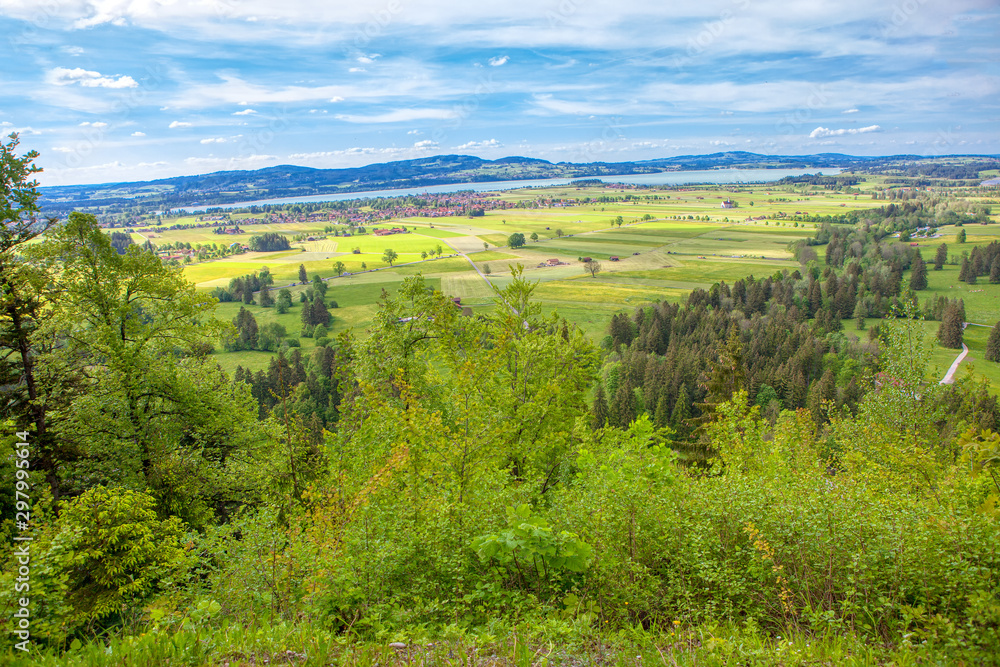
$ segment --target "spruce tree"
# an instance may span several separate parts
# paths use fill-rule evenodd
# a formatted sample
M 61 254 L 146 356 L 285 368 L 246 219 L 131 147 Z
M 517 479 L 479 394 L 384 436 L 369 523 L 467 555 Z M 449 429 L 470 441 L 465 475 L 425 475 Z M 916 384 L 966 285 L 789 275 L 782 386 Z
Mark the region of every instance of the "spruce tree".
M 687 422 L 690 417 L 691 397 L 687 385 L 682 383 L 679 389 L 677 398 L 670 419 L 670 425 L 680 437 L 688 432 L 688 426 Z
M 599 383 L 595 392 L 595 396 L 592 411 L 592 428 L 595 429 L 603 428 L 608 422 L 610 415 L 604 391 L 603 385 Z
M 987 361 L 996 362 L 1000 362 L 1000 321 L 992 329 L 987 344 L 985 357 Z
M 943 243 L 937 248 L 934 263 L 934 270 L 942 270 L 943 266 L 947 261 L 947 245 Z
M 303 328 L 312 327 L 315 323 L 313 320 L 313 313 L 311 305 L 312 304 L 307 301 L 303 303 L 301 315 L 300 317 Z
M 927 273 L 926 264 L 918 250 L 912 265 L 912 270 L 910 278 L 909 286 L 911 290 L 916 291 L 927 289 Z
M 968 256 L 963 257 L 959 275 L 959 280 L 963 282 L 967 282 L 971 273 L 971 265 Z
M 260 301 L 260 305 L 266 308 L 270 307 L 274 305 L 274 298 L 270 295 L 270 291 L 267 284 L 263 283 L 261 286 L 259 295 Z
M 861 331 L 865 329 L 865 319 L 867 312 L 861 299 L 858 299 L 852 316 L 855 318 L 857 325 L 857 330 Z
M 961 349 L 963 341 L 963 323 L 960 309 L 955 305 L 950 305 L 945 311 L 941 324 L 938 331 L 938 340 L 943 347 L 955 349 Z
M 637 403 L 633 385 L 630 381 L 626 381 L 619 386 L 615 395 L 612 409 L 614 425 L 622 428 L 626 428 L 634 421 L 637 416 Z
M 313 302 L 311 308 L 311 315 L 312 324 L 317 325 L 329 326 L 331 319 L 330 313 L 323 302 L 320 298 L 316 298 Z
M 989 276 L 989 282 L 992 284 L 996 284 L 1000 283 L 1000 253 L 992 260 Z
M 298 275 L 300 283 L 305 284 L 308 279 L 306 270 L 304 264 L 300 264 L 299 270 L 298 271 Z
M 669 399 L 666 387 L 664 385 L 659 393 L 654 416 L 654 423 L 657 428 L 662 428 L 668 426 L 670 421 L 669 408 Z

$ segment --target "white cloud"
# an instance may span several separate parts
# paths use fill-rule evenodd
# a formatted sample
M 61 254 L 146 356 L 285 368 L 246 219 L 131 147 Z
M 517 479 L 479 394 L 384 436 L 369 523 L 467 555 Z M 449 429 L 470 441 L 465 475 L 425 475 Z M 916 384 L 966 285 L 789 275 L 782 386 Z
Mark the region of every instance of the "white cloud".
M 350 67 L 348 71 L 352 73 L 365 72 L 366 70 L 365 68 L 359 67 Z
M 136 131 L 131 134 L 131 136 L 136 137 L 143 137 L 147 135 L 143 132 L 139 131 Z
M 823 138 L 833 136 L 854 135 L 873 132 L 877 132 L 881 131 L 881 127 L 877 125 L 867 126 L 868 127 L 858 128 L 840 129 L 832 130 L 828 128 L 818 127 L 811 132 L 809 138 Z
M 188 122 L 180 121 L 172 121 L 168 127 L 169 129 L 184 128 L 192 127 L 192 123 Z
M 344 97 L 339 96 L 335 96 L 331 98 L 330 97 L 329 102 L 334 103 L 338 103 L 344 101 Z
M 247 115 L 252 115 L 258 113 L 254 109 L 248 108 L 241 111 L 235 112 L 232 115 L 242 116 Z
M 223 137 L 219 137 L 217 138 L 209 138 L 201 139 L 200 142 L 201 144 L 224 143 L 226 143 L 227 139 Z
M 357 58 L 357 62 L 364 64 L 370 64 L 374 63 L 376 59 L 380 58 L 380 54 L 371 54 L 367 55 L 362 55 Z
M 413 147 L 416 149 L 425 150 L 429 150 L 438 148 L 439 144 L 437 142 L 430 140 L 424 140 L 415 142 Z
M 419 130 L 414 129 L 407 132 L 408 135 L 420 135 L 423 133 Z
M 849 114 L 858 113 L 860 109 L 853 107 L 840 112 L 843 114 Z
M 485 149 L 488 148 L 502 148 L 503 144 L 495 139 L 488 140 L 479 142 L 475 141 L 471 141 L 455 147 L 455 149 L 460 150 Z
M 139 85 L 132 77 L 123 75 L 108 77 L 102 75 L 98 72 L 77 68 L 70 69 L 61 67 L 57 67 L 47 72 L 47 81 L 54 85 L 65 86 L 79 83 L 82 87 L 97 87 L 114 89 L 129 88 L 134 88 Z
M 446 109 L 428 109 L 402 109 L 379 114 L 365 115 L 337 114 L 335 118 L 346 122 L 357 123 L 380 123 L 403 122 L 428 119 L 441 120 L 454 118 L 457 114 L 455 111 Z
M 79 124 L 80 127 L 91 127 L 101 129 L 108 127 L 108 123 L 100 121 L 92 122 L 84 121 Z
M 78 46 L 66 46 L 62 48 L 63 52 L 75 57 L 81 55 L 85 52 L 84 49 Z
M 50 149 L 54 152 L 63 153 L 72 153 L 73 149 L 68 147 L 62 146 L 55 146 Z
M 494 67 L 498 67 L 506 64 L 509 60 L 509 56 L 505 55 L 503 56 L 493 57 L 488 60 L 489 65 Z
M 189 157 L 184 159 L 185 164 L 199 170 L 209 170 L 213 171 L 224 170 L 254 169 L 274 163 L 278 160 L 277 156 L 261 154 L 242 157 L 225 158 L 221 157 Z

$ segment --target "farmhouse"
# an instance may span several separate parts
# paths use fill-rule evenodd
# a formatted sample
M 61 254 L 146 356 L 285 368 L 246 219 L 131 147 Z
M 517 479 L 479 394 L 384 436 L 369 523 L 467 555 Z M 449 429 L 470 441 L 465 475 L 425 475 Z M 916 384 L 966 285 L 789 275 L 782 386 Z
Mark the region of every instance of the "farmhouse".
M 721 204 L 721 208 L 726 209 L 730 209 L 735 207 L 737 205 L 732 200 L 726 199 L 728 200 L 724 200 Z
M 400 234 L 407 233 L 405 229 L 397 228 L 393 228 L 388 230 L 384 229 L 377 229 L 373 231 L 376 236 L 383 236 L 395 234 Z

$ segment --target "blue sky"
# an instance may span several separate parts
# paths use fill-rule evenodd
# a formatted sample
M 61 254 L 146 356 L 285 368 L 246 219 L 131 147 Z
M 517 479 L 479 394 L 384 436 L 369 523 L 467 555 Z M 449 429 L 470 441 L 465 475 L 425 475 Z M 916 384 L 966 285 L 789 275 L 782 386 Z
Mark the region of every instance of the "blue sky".
M 490 158 L 519 155 L 574 162 L 638 160 L 735 149 L 770 154 L 901 154 L 1000 153 L 1000 5 L 994 0 L 847 0 L 829 1 L 711 0 L 664 2 L 621 0 L 488 0 L 476 3 L 413 0 L 0 0 L 0 132 L 20 131 L 23 147 L 39 150 L 43 185 L 135 180 L 286 164 L 338 168 L 456 152 Z

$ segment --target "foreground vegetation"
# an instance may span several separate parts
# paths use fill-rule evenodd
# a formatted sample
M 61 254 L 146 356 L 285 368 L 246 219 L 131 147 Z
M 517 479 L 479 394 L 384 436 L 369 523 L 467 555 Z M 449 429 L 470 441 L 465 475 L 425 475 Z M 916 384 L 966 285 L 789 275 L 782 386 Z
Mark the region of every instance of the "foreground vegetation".
M 285 314 L 314 329 L 311 349 L 280 345 L 265 371 L 229 375 L 219 367 L 212 346 L 254 344 L 249 317 L 227 311 L 148 250 L 133 244 L 120 253 L 92 216 L 75 213 L 37 240 L 29 156 L 18 158 L 9 145 L 3 161 L 23 197 L 7 210 L 2 263 L 5 403 L 0 478 L 4 519 L 0 603 L 7 624 L 21 606 L 13 536 L 30 530 L 30 654 L 5 644 L 5 660 L 14 664 L 567 664 L 995 664 L 1000 653 L 1000 437 L 985 420 L 997 406 L 974 382 L 927 383 L 926 323 L 900 285 L 916 254 L 883 228 L 845 227 L 845 255 L 788 272 L 693 291 L 683 306 L 664 303 L 612 319 L 600 344 L 566 318 L 546 312 L 536 296 L 545 288 L 518 269 L 490 289 L 490 306 L 465 311 L 431 277 L 408 275 L 373 303 L 367 332 L 314 336 L 330 297 L 310 281 Z M 30 529 L 13 522 L 19 480 L 31 492 Z M 773 377 L 808 372 L 807 385 L 779 390 Z M 19 465 L 18 431 L 28 434 L 30 466 Z M 674 413 L 687 376 L 691 413 Z M 863 342 L 842 329 L 859 318 L 867 333 Z M 770 321 L 793 331 L 784 340 L 768 329 Z M 927 311 L 960 307 L 938 300 Z

